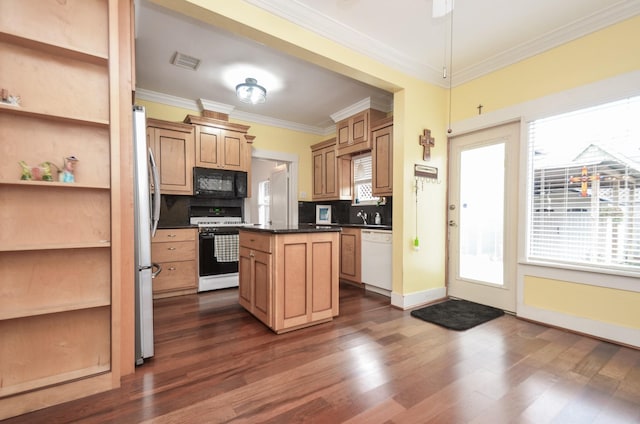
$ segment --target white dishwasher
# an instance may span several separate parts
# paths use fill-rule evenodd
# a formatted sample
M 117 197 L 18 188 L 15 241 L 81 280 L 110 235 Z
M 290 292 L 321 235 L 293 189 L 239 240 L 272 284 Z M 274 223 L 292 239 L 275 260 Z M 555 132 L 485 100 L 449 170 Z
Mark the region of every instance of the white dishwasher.
M 361 229 L 361 270 L 362 280 L 367 289 L 390 297 L 392 287 L 392 230 Z

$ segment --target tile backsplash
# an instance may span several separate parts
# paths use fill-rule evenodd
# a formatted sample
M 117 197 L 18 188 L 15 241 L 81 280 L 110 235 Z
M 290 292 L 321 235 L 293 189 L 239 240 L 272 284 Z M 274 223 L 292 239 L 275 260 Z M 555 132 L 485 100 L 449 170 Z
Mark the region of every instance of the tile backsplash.
M 349 201 L 336 201 L 298 202 L 299 223 L 315 223 L 316 205 L 331 205 L 332 217 L 332 223 L 343 224 L 362 224 L 363 220 L 357 216 L 358 212 L 362 211 L 367 214 L 367 224 L 374 224 L 374 219 L 376 212 L 381 214 L 381 225 L 392 225 L 392 197 L 386 197 L 386 205 L 354 205 Z

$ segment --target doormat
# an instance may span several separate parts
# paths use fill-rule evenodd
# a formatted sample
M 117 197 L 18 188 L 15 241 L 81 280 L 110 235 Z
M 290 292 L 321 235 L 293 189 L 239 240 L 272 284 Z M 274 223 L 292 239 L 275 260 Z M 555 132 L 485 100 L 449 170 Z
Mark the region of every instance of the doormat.
M 419 309 L 411 311 L 411 315 L 422 320 L 436 324 L 452 330 L 463 331 L 504 315 L 502 310 L 464 300 L 453 300 L 451 299 L 444 302 L 432 305 Z

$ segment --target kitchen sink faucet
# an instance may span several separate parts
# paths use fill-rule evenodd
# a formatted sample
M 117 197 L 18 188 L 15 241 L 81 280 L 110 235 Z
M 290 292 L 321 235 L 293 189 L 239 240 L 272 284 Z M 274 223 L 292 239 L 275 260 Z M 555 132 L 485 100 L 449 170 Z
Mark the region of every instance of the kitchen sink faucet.
M 362 210 L 361 210 L 357 213 L 357 217 L 358 217 L 362 218 L 364 226 L 365 225 L 367 225 L 367 213 Z

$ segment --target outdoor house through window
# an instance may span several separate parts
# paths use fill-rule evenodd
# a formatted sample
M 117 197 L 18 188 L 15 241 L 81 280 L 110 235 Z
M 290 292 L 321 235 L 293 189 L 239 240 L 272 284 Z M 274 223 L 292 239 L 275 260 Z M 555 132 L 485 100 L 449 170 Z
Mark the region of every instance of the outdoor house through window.
M 528 205 L 528 222 L 527 259 L 533 261 L 632 271 L 640 271 L 640 193 L 638 189 L 640 177 L 640 96 L 574 112 L 529 122 Z

